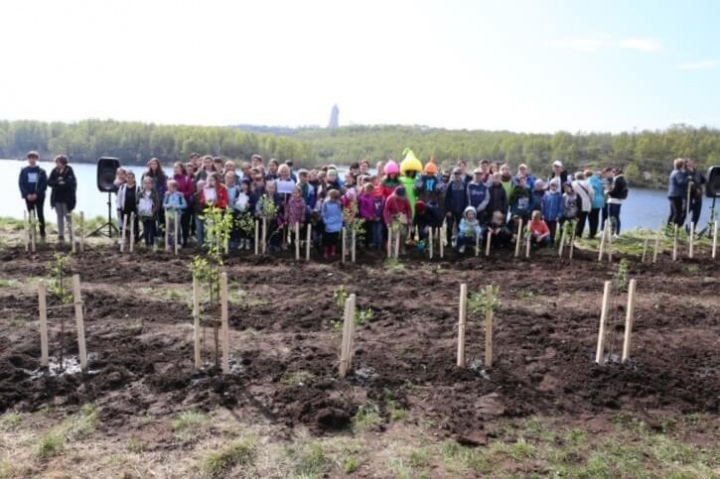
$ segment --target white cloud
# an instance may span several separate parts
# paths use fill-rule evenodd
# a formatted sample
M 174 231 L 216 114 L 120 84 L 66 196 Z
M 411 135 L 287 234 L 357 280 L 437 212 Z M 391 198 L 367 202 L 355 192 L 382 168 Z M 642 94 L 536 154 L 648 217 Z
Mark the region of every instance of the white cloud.
M 568 49 L 580 52 L 590 53 L 605 49 L 619 49 L 632 50 L 649 53 L 658 52 L 662 50 L 662 45 L 656 40 L 652 38 L 635 37 L 621 38 L 616 38 L 606 34 L 598 34 L 586 37 L 571 37 L 562 39 L 552 42 L 552 46 L 559 48 Z
M 705 61 L 700 61 L 692 63 L 686 63 L 678 65 L 678 69 L 683 70 L 702 70 L 713 69 L 720 64 L 717 60 L 703 60 Z

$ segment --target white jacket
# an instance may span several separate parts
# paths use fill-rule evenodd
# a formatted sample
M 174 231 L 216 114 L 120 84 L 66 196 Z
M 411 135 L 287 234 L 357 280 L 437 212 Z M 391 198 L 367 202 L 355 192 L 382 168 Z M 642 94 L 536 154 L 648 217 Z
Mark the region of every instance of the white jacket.
M 576 180 L 572 182 L 572 187 L 581 200 L 581 211 L 586 213 L 591 211 L 592 207 L 592 203 L 594 198 L 594 190 L 587 180 Z

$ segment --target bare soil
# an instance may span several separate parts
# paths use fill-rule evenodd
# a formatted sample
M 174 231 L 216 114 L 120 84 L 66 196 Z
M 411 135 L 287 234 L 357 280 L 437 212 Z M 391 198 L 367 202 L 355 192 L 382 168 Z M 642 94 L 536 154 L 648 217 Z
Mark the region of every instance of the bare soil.
M 190 250 L 176 257 L 163 253 L 122 254 L 98 246 L 72 260 L 70 270 L 82 277 L 89 372 L 59 375 L 39 372 L 40 343 L 37 328 L 37 298 L 30 284 L 19 294 L 0 293 L 0 411 L 35 411 L 47 405 L 73 412 L 87 403 L 97 404 L 103 429 L 130 428 L 142 415 L 167 416 L 188 409 L 212 410 L 221 406 L 244 418 L 268 420 L 288 431 L 301 423 L 320 436 L 346 429 L 362 404 L 373 402 L 387 422 L 393 408 L 411 409 L 416 420 L 431 421 L 441 435 L 471 442 L 488 423 L 499 419 L 544 415 L 572 419 L 616 412 L 718 413 L 720 402 L 720 326 L 717 266 L 704 260 L 651 264 L 630 263 L 630 277 L 638 279 L 638 299 L 631 361 L 623 365 L 613 359 L 621 353 L 625 314 L 625 294 L 618 295 L 612 302 L 608 340 L 610 361 L 602 366 L 594 363 L 603 281 L 613 278 L 614 265 L 600 264 L 590 255 L 577 252 L 574 261 L 560 260 L 549 251 L 527 260 L 511 258 L 512 252 L 497 252 L 490 258 L 454 258 L 434 261 L 408 260 L 401 269 L 385 267 L 382 258 L 360 254 L 358 264 L 306 263 L 278 257 L 232 256 L 225 263 L 236 299 L 230 308 L 232 374 L 222 375 L 215 366 L 212 327 L 204 332 L 206 370 L 193 371 L 191 300 Z M 481 317 L 470 317 L 467 336 L 468 368 L 456 367 L 458 296 L 461 281 L 473 292 L 488 284 L 500 286 L 502 306 L 495 312 L 493 369 L 486 371 L 482 368 L 483 329 Z M 337 378 L 340 334 L 331 324 L 343 314 L 332 296 L 339 284 L 358 296 L 358 309 L 374 311 L 373 318 L 358 327 L 353 370 L 347 379 Z M 0 256 L 0 276 L 26 283 L 32 277 L 47 276 L 53 253 L 49 250 L 30 255 L 12 248 Z M 62 342 L 66 355 L 77 354 L 72 310 L 51 310 L 51 356 L 57 357 Z M 60 335 L 60 315 L 66 316 L 64 337 Z

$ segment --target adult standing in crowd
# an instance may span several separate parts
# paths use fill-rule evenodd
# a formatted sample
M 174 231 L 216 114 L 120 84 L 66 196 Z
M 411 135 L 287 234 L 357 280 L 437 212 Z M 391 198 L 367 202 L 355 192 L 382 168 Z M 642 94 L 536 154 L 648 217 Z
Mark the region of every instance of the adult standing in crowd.
M 552 172 L 548 179 L 549 182 L 558 177 L 559 183 L 561 186 L 566 184 L 568 180 L 568 176 L 567 172 L 563 168 L 563 164 L 559 161 L 555 161 L 552 165 Z
M 35 211 L 39 225 L 40 237 L 43 242 L 46 236 L 45 220 L 44 215 L 44 204 L 48 178 L 46 172 L 37 163 L 39 159 L 39 154 L 35 151 L 30 151 L 26 156 L 28 163 L 21 171 L 19 177 L 19 185 L 21 196 L 26 201 L 26 207 L 28 212 Z
M 685 215 L 684 202 L 686 198 L 688 185 L 688 176 L 685 165 L 685 160 L 681 158 L 676 158 L 673 163 L 674 168 L 669 177 L 668 182 L 668 198 L 670 203 L 671 213 L 669 223 L 679 227 L 683 224 Z
M 608 211 L 609 219 L 613 222 L 614 229 L 613 233 L 616 237 L 620 234 L 621 226 L 620 214 L 622 205 L 625 199 L 627 198 L 629 190 L 621 168 L 616 166 L 612 171 L 613 176 L 612 181 L 612 187 L 608 193 L 608 197 L 607 201 L 608 205 Z
M 604 184 L 600 173 L 594 175 L 593 171 L 588 169 L 585 173 L 586 178 L 593 191 L 593 195 L 592 206 L 588 216 L 589 226 L 589 239 L 594 239 L 598 231 L 600 216 L 600 211 L 604 209 L 605 205 Z
M 594 199 L 594 193 L 593 189 L 587 180 L 583 172 L 577 172 L 575 179 L 571 184 L 573 189 L 580 199 L 580 206 L 577 217 L 576 231 L 575 233 L 576 237 L 581 238 L 584 231 L 586 221 L 592 209 L 592 203 Z
M 161 166 L 160 161 L 156 158 L 151 158 L 147 164 L 148 168 L 143 175 L 142 180 L 149 177 L 153 182 L 153 188 L 157 195 L 158 201 L 163 202 L 167 188 L 167 177 Z M 157 237 L 162 237 L 165 233 L 165 217 L 163 208 L 158 208 L 156 219 L 157 225 L 154 231 L 157 233 Z
M 688 158 L 686 160 L 686 171 L 687 173 L 690 191 L 690 202 L 689 209 L 691 216 L 690 220 L 694 226 L 696 232 L 702 209 L 702 201 L 704 189 L 704 185 L 706 184 L 706 177 L 696 167 L 695 160 Z
M 531 191 L 534 190 L 536 180 L 533 175 L 529 173 L 528 165 L 524 164 L 520 164 L 518 167 L 518 171 L 517 175 L 513 178 L 513 182 L 515 185 L 519 184 L 521 176 L 525 178 L 527 187 L 529 187 Z
M 72 212 L 75 208 L 76 204 L 76 195 L 77 181 L 72 168 L 68 164 L 67 156 L 59 155 L 55 159 L 55 163 L 56 167 L 52 170 L 47 184 L 53 189 L 50 198 L 50 207 L 55 209 L 57 216 L 58 238 L 60 242 L 64 241 L 65 224 L 67 221 L 68 231 L 72 232 Z

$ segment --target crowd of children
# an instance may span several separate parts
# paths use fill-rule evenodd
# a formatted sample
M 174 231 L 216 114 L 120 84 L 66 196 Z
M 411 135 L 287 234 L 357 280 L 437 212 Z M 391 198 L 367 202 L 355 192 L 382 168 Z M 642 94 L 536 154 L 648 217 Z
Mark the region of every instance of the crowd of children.
M 307 225 L 313 225 L 311 242 L 327 259 L 337 255 L 343 226 L 355 229 L 362 241 L 360 247 L 382 251 L 387 246 L 389 231 L 399 232 L 403 251 L 407 245 L 426 245 L 431 230 L 446 226 L 447 236 L 442 239 L 463 254 L 468 246 L 490 243 L 500 249 L 517 241 L 520 223 L 532 234 L 532 244 L 539 247 L 555 244 L 558 227 L 569 221 L 575 226 L 577 237 L 583 235 L 587 222 L 592 239 L 610 218 L 616 235 L 620 228 L 620 206 L 627 195 L 627 187 L 620 169 L 606 169 L 602 172 L 584 171 L 570 176 L 557 161 L 548 180 L 537 179 L 521 164 L 513 176 L 510 166 L 482 160 L 471 173 L 461 160 L 451 171 L 441 171 L 432 158 L 424 167 L 411 150 L 406 150 L 402 161 L 377 162 L 374 174 L 368 161 L 353 164 L 342 178 L 334 164 L 312 170 L 294 170 L 292 162 L 265 161 L 259 154 L 238 166 L 232 161 L 194 154 L 187 163 L 178 162 L 173 165 L 172 177 L 166 176 L 159 160 L 152 157 L 139 181 L 131 170 L 119 168 L 116 175 L 118 221 L 121 228 L 128 228 L 150 248 L 167 233 L 182 247 L 206 244 L 210 208 L 233 219 L 228 244 L 231 250 L 251 250 L 255 239 L 255 220 L 264 224 L 267 251 L 274 253 L 289 247 L 295 239 L 295 230 L 304 240 Z M 29 206 L 38 197 L 30 193 L 45 181 L 33 168 L 30 156 L 31 165 L 21 173 L 21 190 Z

